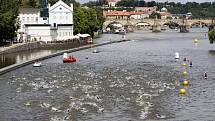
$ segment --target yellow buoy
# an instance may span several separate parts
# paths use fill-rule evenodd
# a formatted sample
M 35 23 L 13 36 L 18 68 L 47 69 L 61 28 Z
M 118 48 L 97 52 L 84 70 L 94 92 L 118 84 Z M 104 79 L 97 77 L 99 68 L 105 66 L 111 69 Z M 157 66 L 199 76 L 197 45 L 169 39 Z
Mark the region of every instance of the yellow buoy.
M 190 83 L 186 80 L 183 81 L 183 86 L 188 86 L 189 84 Z
M 182 63 L 182 66 L 187 66 L 187 64 L 186 63 Z
M 187 75 L 187 73 L 188 72 L 184 71 L 183 70 L 182 75 L 186 76 L 184 75 Z
M 198 43 L 198 39 L 194 39 L 194 43 Z
M 179 94 L 185 94 L 186 92 L 186 90 L 184 89 L 180 89 Z

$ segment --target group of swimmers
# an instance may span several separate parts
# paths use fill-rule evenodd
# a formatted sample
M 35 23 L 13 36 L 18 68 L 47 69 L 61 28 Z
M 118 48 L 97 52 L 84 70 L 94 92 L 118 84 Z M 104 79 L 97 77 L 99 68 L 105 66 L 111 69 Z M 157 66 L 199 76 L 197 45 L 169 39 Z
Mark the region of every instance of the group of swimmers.
M 185 58 L 184 57 L 183 61 L 188 61 L 189 63 L 189 67 L 192 67 L 193 66 L 192 61 L 188 60 Z M 204 72 L 204 79 L 208 79 L 207 72 Z

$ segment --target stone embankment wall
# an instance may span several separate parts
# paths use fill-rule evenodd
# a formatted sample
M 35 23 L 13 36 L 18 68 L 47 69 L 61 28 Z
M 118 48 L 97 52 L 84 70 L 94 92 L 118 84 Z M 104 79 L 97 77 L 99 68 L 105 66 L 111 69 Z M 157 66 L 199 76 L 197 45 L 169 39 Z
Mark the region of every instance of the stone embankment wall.
M 130 41 L 131 40 L 121 40 L 117 41 L 111 41 L 98 44 L 95 44 L 87 45 L 75 48 L 61 51 L 62 52 L 59 52 L 45 56 L 30 60 L 27 61 L 22 63 L 16 64 L 0 69 L 0 75 L 2 75 L 6 73 L 22 67 L 27 65 L 32 64 L 36 61 L 40 61 L 53 57 L 61 55 L 64 53 L 69 53 L 77 51 L 91 48 L 101 46 L 110 44 L 115 43 Z
M 34 42 L 19 44 L 15 44 L 11 46 L 6 48 L 2 51 L 0 51 L 0 54 L 5 54 L 17 52 L 24 51 L 32 50 L 37 49 L 54 49 L 66 47 L 70 47 L 72 48 L 77 47 L 83 45 L 84 45 L 88 44 L 83 42 L 81 43 L 77 41 L 73 41 L 75 42 L 59 43 L 47 43 L 49 44 L 42 42 Z

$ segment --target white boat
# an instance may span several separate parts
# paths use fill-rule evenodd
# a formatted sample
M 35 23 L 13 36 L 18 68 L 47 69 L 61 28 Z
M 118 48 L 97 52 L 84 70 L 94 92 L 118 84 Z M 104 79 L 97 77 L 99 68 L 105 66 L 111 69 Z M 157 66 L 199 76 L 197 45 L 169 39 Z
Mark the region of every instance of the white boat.
M 175 54 L 175 59 L 179 59 L 179 53 L 177 51 Z
M 119 34 L 119 29 L 116 29 L 114 32 L 114 34 Z
M 94 52 L 92 53 L 96 53 L 100 52 L 96 49 L 92 51 Z
M 63 54 L 63 59 L 68 58 L 68 54 L 66 53 Z
M 40 67 L 41 66 L 41 62 L 35 62 L 33 65 L 33 67 Z

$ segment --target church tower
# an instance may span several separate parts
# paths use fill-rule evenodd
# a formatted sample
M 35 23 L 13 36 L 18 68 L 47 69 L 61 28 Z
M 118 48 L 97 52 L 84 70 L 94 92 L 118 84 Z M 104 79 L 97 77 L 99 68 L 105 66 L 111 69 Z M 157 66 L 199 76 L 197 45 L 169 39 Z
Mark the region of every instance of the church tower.
M 40 0 L 40 17 L 41 17 L 44 24 L 48 24 L 49 22 L 48 23 L 49 15 L 49 11 L 48 4 L 47 0 Z

